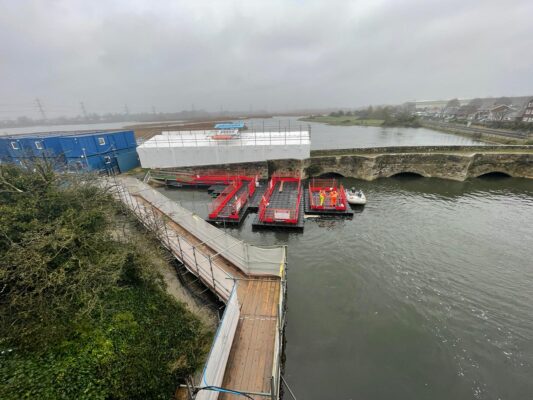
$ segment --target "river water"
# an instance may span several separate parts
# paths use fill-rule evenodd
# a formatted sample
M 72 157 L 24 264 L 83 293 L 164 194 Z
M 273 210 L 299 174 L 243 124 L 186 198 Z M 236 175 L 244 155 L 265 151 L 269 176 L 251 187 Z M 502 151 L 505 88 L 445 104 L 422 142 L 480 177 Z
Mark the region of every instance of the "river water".
M 298 399 L 368 399 L 379 400 L 402 399 L 532 399 L 533 392 L 533 181 L 512 178 L 494 179 L 473 179 L 462 183 L 435 179 L 398 177 L 368 182 L 344 179 L 345 185 L 362 188 L 368 198 L 367 207 L 358 209 L 352 220 L 306 220 L 304 233 L 251 231 L 252 213 L 239 229 L 227 229 L 235 236 L 257 245 L 288 244 L 288 281 L 285 377 Z M 202 190 L 159 189 L 166 195 L 202 216 L 206 215 L 210 197 Z
M 324 149 L 361 148 L 392 146 L 427 146 L 468 145 L 484 145 L 485 143 L 461 136 L 444 133 L 429 129 L 421 128 L 387 128 L 367 126 L 335 126 L 318 123 L 299 121 L 297 117 L 275 117 L 268 119 L 251 119 L 245 121 L 248 127 L 260 130 L 271 128 L 273 129 L 284 128 L 296 130 L 309 126 L 311 130 L 311 150 Z

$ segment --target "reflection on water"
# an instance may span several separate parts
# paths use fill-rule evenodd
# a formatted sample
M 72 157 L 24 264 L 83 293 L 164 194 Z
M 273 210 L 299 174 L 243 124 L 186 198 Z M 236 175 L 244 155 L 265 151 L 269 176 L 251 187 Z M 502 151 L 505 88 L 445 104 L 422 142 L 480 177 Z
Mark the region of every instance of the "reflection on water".
M 250 215 L 241 228 L 227 230 L 234 235 L 255 244 L 288 244 L 288 315 L 285 377 L 300 399 L 529 399 L 533 391 L 533 269 L 531 244 L 533 237 L 533 181 L 510 178 L 502 179 L 474 179 L 464 182 L 399 177 L 368 182 L 345 179 L 343 184 L 363 189 L 369 202 L 350 220 L 306 219 L 304 234 L 270 231 L 252 232 Z M 160 189 L 166 194 L 204 216 L 210 199 L 205 192 Z

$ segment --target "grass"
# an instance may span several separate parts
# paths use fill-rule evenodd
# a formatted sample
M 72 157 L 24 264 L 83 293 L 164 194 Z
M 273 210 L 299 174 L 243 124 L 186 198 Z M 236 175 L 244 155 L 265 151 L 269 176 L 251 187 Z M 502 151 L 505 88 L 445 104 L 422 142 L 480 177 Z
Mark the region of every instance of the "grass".
M 330 116 L 311 116 L 299 119 L 302 121 L 324 123 L 329 125 L 348 126 L 381 126 L 384 121 L 379 119 L 360 119 L 355 116 L 340 116 L 336 117 Z

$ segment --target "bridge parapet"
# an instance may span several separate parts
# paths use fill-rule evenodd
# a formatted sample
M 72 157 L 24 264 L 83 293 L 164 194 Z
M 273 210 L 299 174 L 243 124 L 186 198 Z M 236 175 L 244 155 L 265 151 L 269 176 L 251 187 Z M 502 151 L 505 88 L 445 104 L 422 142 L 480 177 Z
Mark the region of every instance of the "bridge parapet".
M 311 150 L 311 158 L 317 157 L 343 155 L 370 154 L 403 153 L 460 153 L 507 152 L 533 152 L 533 146 L 529 145 L 474 145 L 470 146 L 458 145 L 450 146 L 404 146 L 382 147 L 360 148 L 338 149 Z

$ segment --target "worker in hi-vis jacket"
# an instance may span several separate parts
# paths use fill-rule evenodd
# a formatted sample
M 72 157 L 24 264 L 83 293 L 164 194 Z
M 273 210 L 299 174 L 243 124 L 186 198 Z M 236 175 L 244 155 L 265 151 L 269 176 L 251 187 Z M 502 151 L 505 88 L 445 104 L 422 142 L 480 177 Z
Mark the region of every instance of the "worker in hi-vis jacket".
M 337 198 L 338 194 L 336 190 L 334 189 L 330 192 L 330 196 L 331 206 L 334 207 L 336 206 Z
M 324 190 L 322 188 L 319 192 L 320 207 L 321 206 L 323 206 L 325 200 L 326 194 Z

